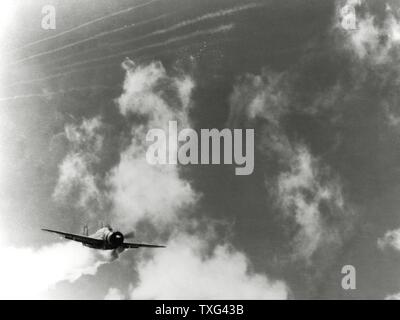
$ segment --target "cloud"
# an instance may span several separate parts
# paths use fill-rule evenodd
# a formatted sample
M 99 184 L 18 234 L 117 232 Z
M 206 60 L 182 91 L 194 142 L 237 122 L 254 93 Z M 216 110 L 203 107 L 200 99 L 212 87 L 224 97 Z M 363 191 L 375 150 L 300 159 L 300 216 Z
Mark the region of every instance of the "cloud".
M 384 236 L 378 239 L 378 246 L 381 250 L 387 247 L 390 247 L 397 250 L 400 250 L 400 229 L 396 229 L 396 230 L 387 231 Z
M 397 251 L 400 251 L 400 229 L 394 229 L 396 230 L 391 230 L 386 232 L 383 237 L 379 238 L 378 237 L 377 244 L 379 249 L 384 250 L 387 248 L 391 248 Z M 384 300 L 400 300 L 400 291 L 399 293 L 391 294 L 386 296 Z
M 126 298 L 125 296 L 119 289 L 115 288 L 110 288 L 106 295 L 104 299 L 107 300 L 124 300 Z
M 146 160 L 136 158 L 127 152 L 122 155 L 121 161 L 117 167 L 112 171 L 109 182 L 112 186 L 113 190 L 111 195 L 114 206 L 113 212 L 115 217 L 119 224 L 134 226 L 141 220 L 148 220 L 161 227 L 171 223 L 176 223 L 180 215 L 184 213 L 184 209 L 195 203 L 197 197 L 190 184 L 186 181 L 180 178 L 177 169 L 168 165 L 164 166 L 160 165 L 149 165 Z
M 131 285 L 128 296 L 133 299 L 175 299 L 180 297 L 185 299 L 204 298 L 212 299 L 221 298 L 286 298 L 288 290 L 282 281 L 272 282 L 264 275 L 251 272 L 249 262 L 244 253 L 238 252 L 230 244 L 221 244 L 214 247 L 210 243 L 219 243 L 223 240 L 208 233 L 200 232 L 203 218 L 188 214 L 200 199 L 200 195 L 192 188 L 191 183 L 182 177 L 179 165 L 149 165 L 145 159 L 146 146 L 144 142 L 147 131 L 153 128 L 167 129 L 169 120 L 177 120 L 180 127 L 191 127 L 188 115 L 191 105 L 191 93 L 195 83 L 188 74 L 180 74 L 176 76 L 168 75 L 161 62 L 142 66 L 138 66 L 126 59 L 124 65 L 127 72 L 124 84 L 124 92 L 116 101 L 121 114 L 129 120 L 133 116 L 143 119 L 138 123 L 132 122 L 131 127 L 132 138 L 129 146 L 121 152 L 120 162 L 110 173 L 107 180 L 111 191 L 109 196 L 113 203 L 113 212 L 118 221 L 132 227 L 141 221 L 153 222 L 159 232 L 168 231 L 167 249 L 151 251 L 151 256 L 142 256 L 137 265 L 139 282 Z M 112 291 L 107 295 L 121 297 L 120 292 Z M 207 228 L 213 227 L 215 221 L 206 221 Z M 191 229 L 191 235 L 188 235 L 187 227 Z
M 381 22 L 378 18 L 362 1 L 358 4 L 366 7 L 366 14 L 362 16 L 356 15 L 357 28 L 354 30 L 349 31 L 341 29 L 342 34 L 344 38 L 344 43 L 345 47 L 353 52 L 358 59 L 365 61 L 373 65 L 378 65 L 390 63 L 394 59 L 398 59 L 398 52 L 400 41 L 400 22 L 394 11 L 387 4 L 385 16 Z M 354 7 L 355 4 L 349 4 Z M 335 26 L 340 29 L 340 26 Z
M 397 294 L 392 294 L 385 297 L 385 300 L 400 300 L 400 293 L 395 293 Z
M 308 259 L 310 259 L 314 252 L 324 243 L 339 241 L 337 229 L 335 231 L 335 226 L 324 224 L 321 206 L 324 205 L 329 208 L 329 213 L 333 215 L 342 215 L 345 211 L 344 202 L 340 186 L 335 180 L 323 179 L 318 163 L 311 155 L 305 147 L 297 147 L 290 164 L 290 171 L 286 172 L 280 174 L 278 180 L 278 202 L 283 209 L 285 214 L 289 216 L 293 216 L 300 229 L 297 233 L 294 241 L 296 249 L 296 255 Z
M 113 213 L 118 222 L 133 227 L 141 220 L 146 219 L 153 222 L 155 226 L 161 228 L 166 224 L 176 221 L 180 214 L 184 213 L 184 209 L 195 203 L 198 197 L 188 182 L 180 176 L 178 165 L 149 165 L 146 160 L 146 135 L 149 129 L 159 128 L 167 131 L 169 120 L 177 120 L 179 126 L 187 127 L 189 122 L 187 114 L 190 106 L 191 91 L 194 86 L 193 80 L 188 76 L 169 76 L 161 63 L 155 62 L 145 66 L 136 66 L 131 60 L 127 60 L 123 63 L 127 73 L 124 83 L 124 92 L 116 101 L 121 114 L 128 118 L 134 116 L 145 118 L 140 123 L 131 125 L 132 138 L 129 146 L 121 152 L 121 161 L 111 172 L 108 178 L 108 184 L 111 190 L 109 195 L 114 207 Z M 177 152 L 170 148 L 168 152 Z
M 88 165 L 84 157 L 83 157 L 78 154 L 69 154 L 64 160 L 60 166 L 60 176 L 53 196 L 57 199 L 63 199 L 73 192 L 74 188 L 79 189 L 79 199 L 77 202 L 80 207 L 86 208 L 88 203 L 92 200 L 98 199 L 100 193 L 97 187 L 95 176 L 89 172 Z
M 230 104 L 231 106 L 228 123 L 234 125 L 244 117 L 250 119 L 254 119 L 258 117 L 264 118 L 272 124 L 278 124 L 280 117 L 285 113 L 288 102 L 287 95 L 285 91 L 286 87 L 286 74 L 272 72 L 268 70 L 263 70 L 261 75 L 256 75 L 248 74 L 242 77 L 235 85 L 230 98 Z
M 74 282 L 84 275 L 94 275 L 99 267 L 106 262 L 92 250 L 85 248 L 80 244 L 69 242 L 65 243 L 57 243 L 36 249 L 24 247 L 20 248 L 8 246 L 4 246 L 0 247 L 0 253 L 2 260 L 0 267 L 0 282 L 1 286 L 0 295 L 1 299 L 46 299 L 46 291 L 58 283 L 64 281 Z
M 259 75 L 248 74 L 238 80 L 230 97 L 230 112 L 228 120 L 228 125 L 232 127 L 237 127 L 245 123 L 249 123 L 255 127 L 258 133 L 259 138 L 256 144 L 259 150 L 270 155 L 276 155 L 284 161 L 291 155 L 286 155 L 291 148 L 290 143 L 282 129 L 280 124 L 282 119 L 289 111 L 290 96 L 289 91 L 288 75 L 285 73 L 276 73 L 264 68 Z
M 286 299 L 288 295 L 288 289 L 283 281 L 270 281 L 266 275 L 255 273 L 250 270 L 250 264 L 245 254 L 236 250 L 229 244 L 221 244 L 212 249 L 205 237 L 200 237 L 181 233 L 169 242 L 168 249 L 155 252 L 152 259 L 141 262 L 138 267 L 139 283 L 136 287 L 131 288 L 130 299 Z
M 253 272 L 249 261 L 244 253 L 238 251 L 217 236 L 217 233 L 201 233 L 204 217 L 189 215 L 201 197 L 192 187 L 191 182 L 182 177 L 179 165 L 150 165 L 146 160 L 147 143 L 145 138 L 149 129 L 157 128 L 167 130 L 170 120 L 176 120 L 181 128 L 190 127 L 189 112 L 192 105 L 191 94 L 195 84 L 190 75 L 181 72 L 174 75 L 169 74 L 160 62 L 156 62 L 145 65 L 138 65 L 128 59 L 123 63 L 126 73 L 122 94 L 114 101 L 130 132 L 130 142 L 120 150 L 119 163 L 109 170 L 102 183 L 106 187 L 103 192 L 98 189 L 99 177 L 96 173 L 96 164 L 100 161 L 102 145 L 104 138 L 101 132 L 102 124 L 99 118 L 84 121 L 79 125 L 70 125 L 66 127 L 66 135 L 71 145 L 71 150 L 60 166 L 60 176 L 54 197 L 69 195 L 78 188 L 80 203 L 87 207 L 91 200 L 105 197 L 112 206 L 112 218 L 113 224 L 129 229 L 135 228 L 139 222 L 149 222 L 165 237 L 168 248 L 164 250 L 155 250 L 139 257 L 137 267 L 139 282 L 130 284 L 129 294 L 125 295 L 120 289 L 114 287 L 109 289 L 105 299 L 122 299 L 126 296 L 133 299 L 144 298 L 156 299 L 161 298 L 171 299 L 178 298 L 242 298 L 285 299 L 288 295 L 288 289 L 283 281 L 271 281 L 266 275 Z M 207 228 L 213 227 L 216 221 L 206 221 Z M 189 236 L 187 228 L 192 230 Z
M 188 120 L 187 113 L 190 102 L 191 91 L 194 86 L 193 80 L 188 76 L 169 76 L 160 62 L 156 62 L 146 65 L 136 65 L 128 59 L 122 64 L 126 71 L 126 75 L 123 87 L 124 92 L 116 101 L 121 114 L 125 116 L 130 115 L 141 115 L 147 117 L 146 127 L 160 126 L 167 129 L 169 120 L 178 120 L 183 125 L 187 125 Z
M 328 225 L 324 216 L 338 220 L 343 220 L 346 215 L 347 208 L 345 207 L 340 184 L 337 178 L 330 176 L 328 167 L 320 164 L 313 156 L 305 145 L 299 141 L 291 141 L 282 125 L 282 121 L 293 112 L 314 115 L 321 111 L 315 103 L 307 108 L 299 110 L 295 102 L 291 101 L 292 90 L 289 75 L 284 73 L 279 74 L 264 69 L 259 76 L 249 74 L 238 80 L 231 97 L 231 108 L 229 122 L 233 125 L 242 122 L 255 126 L 258 133 L 257 149 L 269 159 L 274 159 L 278 164 L 278 171 L 272 172 L 267 166 L 273 162 L 265 163 L 266 176 L 265 180 L 266 191 L 273 195 L 283 216 L 293 219 L 297 227 L 293 241 L 294 247 L 294 257 L 309 260 L 319 247 L 325 244 L 340 242 L 340 224 Z M 318 103 L 319 107 L 325 109 L 326 105 Z M 316 98 L 322 100 L 321 95 Z
M 342 96 L 354 97 L 371 83 L 376 80 L 376 87 L 380 93 L 375 94 L 374 98 L 380 100 L 375 103 L 383 110 L 387 125 L 397 130 L 399 125 L 398 98 L 397 90 L 400 83 L 400 75 L 399 71 L 400 59 L 400 6 L 392 1 L 392 8 L 387 1 L 372 6 L 370 1 L 363 1 L 356 8 L 357 29 L 353 30 L 344 30 L 338 22 L 334 27 L 334 34 L 339 40 L 338 46 L 340 50 L 344 48 L 352 59 L 351 78 L 351 86 L 347 85 L 348 89 L 345 93 L 341 87 Z M 338 2 L 338 8 L 340 9 L 344 2 Z M 339 16 L 337 20 L 340 20 L 340 13 Z
M 96 171 L 94 167 L 100 162 L 100 154 L 103 143 L 103 137 L 100 131 L 102 123 L 99 118 L 95 118 L 87 120 L 83 120 L 80 125 L 67 124 L 65 127 L 65 134 L 70 146 L 70 151 L 59 166 L 59 177 L 52 197 L 57 201 L 61 202 L 69 200 L 71 196 L 74 197 L 74 203 L 76 207 L 88 210 L 92 215 L 103 206 L 104 197 L 98 186 L 98 182 L 100 178 L 96 176 Z

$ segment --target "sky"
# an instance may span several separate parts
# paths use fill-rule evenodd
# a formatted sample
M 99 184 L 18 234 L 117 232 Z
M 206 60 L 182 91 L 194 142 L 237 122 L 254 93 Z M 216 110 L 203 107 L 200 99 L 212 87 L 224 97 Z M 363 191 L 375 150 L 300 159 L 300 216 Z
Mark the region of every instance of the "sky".
M 45 299 L 400 299 L 400 174 L 400 117 L 398 88 L 400 84 L 400 4 L 398 0 L 297 0 L 155 0 L 86 0 L 62 1 L 1 1 L 0 119 L 0 298 Z M 254 173 L 242 176 L 235 175 L 235 165 L 150 165 L 146 160 L 146 133 L 153 128 L 167 129 L 169 121 L 178 121 L 179 128 L 208 129 L 255 129 Z M 125 251 L 113 262 L 108 252 L 98 252 L 44 233 L 39 228 L 50 228 L 78 234 L 86 223 L 93 233 L 102 221 L 123 232 L 135 231 L 135 242 L 164 243 L 168 248 Z M 342 268 L 347 265 L 355 266 L 356 289 L 342 289 Z M 44 5 L 54 6 L 57 28 L 48 30 L 41 28 Z M 355 28 L 350 30 L 343 27 L 344 7 L 355 11 Z

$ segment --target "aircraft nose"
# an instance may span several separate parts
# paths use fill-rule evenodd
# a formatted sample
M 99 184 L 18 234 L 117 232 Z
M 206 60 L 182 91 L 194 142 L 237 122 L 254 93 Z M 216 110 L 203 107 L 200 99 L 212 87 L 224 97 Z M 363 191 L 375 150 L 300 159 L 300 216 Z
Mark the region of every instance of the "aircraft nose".
M 118 246 L 122 244 L 124 240 L 124 236 L 119 232 L 112 232 L 108 237 L 108 242 L 114 246 Z

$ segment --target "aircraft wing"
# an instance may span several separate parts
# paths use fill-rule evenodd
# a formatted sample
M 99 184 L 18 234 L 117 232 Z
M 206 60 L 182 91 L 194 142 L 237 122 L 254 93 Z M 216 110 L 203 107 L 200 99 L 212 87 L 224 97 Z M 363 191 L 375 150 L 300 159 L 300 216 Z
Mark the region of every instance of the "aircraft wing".
M 146 244 L 138 243 L 124 243 L 121 245 L 125 248 L 139 248 L 143 247 L 152 248 L 165 248 L 165 246 L 161 245 Z
M 57 234 L 65 238 L 66 239 L 75 241 L 80 242 L 86 244 L 95 245 L 102 245 L 103 241 L 98 239 L 93 238 L 86 236 L 69 233 L 67 233 L 59 231 L 47 229 L 41 229 L 44 231 Z

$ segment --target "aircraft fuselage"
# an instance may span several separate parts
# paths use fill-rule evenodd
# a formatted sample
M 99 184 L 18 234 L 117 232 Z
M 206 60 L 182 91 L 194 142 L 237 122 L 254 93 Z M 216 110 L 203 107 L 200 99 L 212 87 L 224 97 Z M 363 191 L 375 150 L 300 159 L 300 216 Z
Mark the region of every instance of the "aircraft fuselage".
M 89 236 L 92 238 L 97 239 L 103 241 L 97 245 L 98 244 L 95 244 L 83 243 L 84 246 L 96 249 L 105 250 L 113 250 L 118 248 L 122 245 L 124 241 L 124 237 L 122 233 L 118 231 L 114 231 L 110 228 L 108 227 L 104 227 L 95 232 L 95 233 Z

